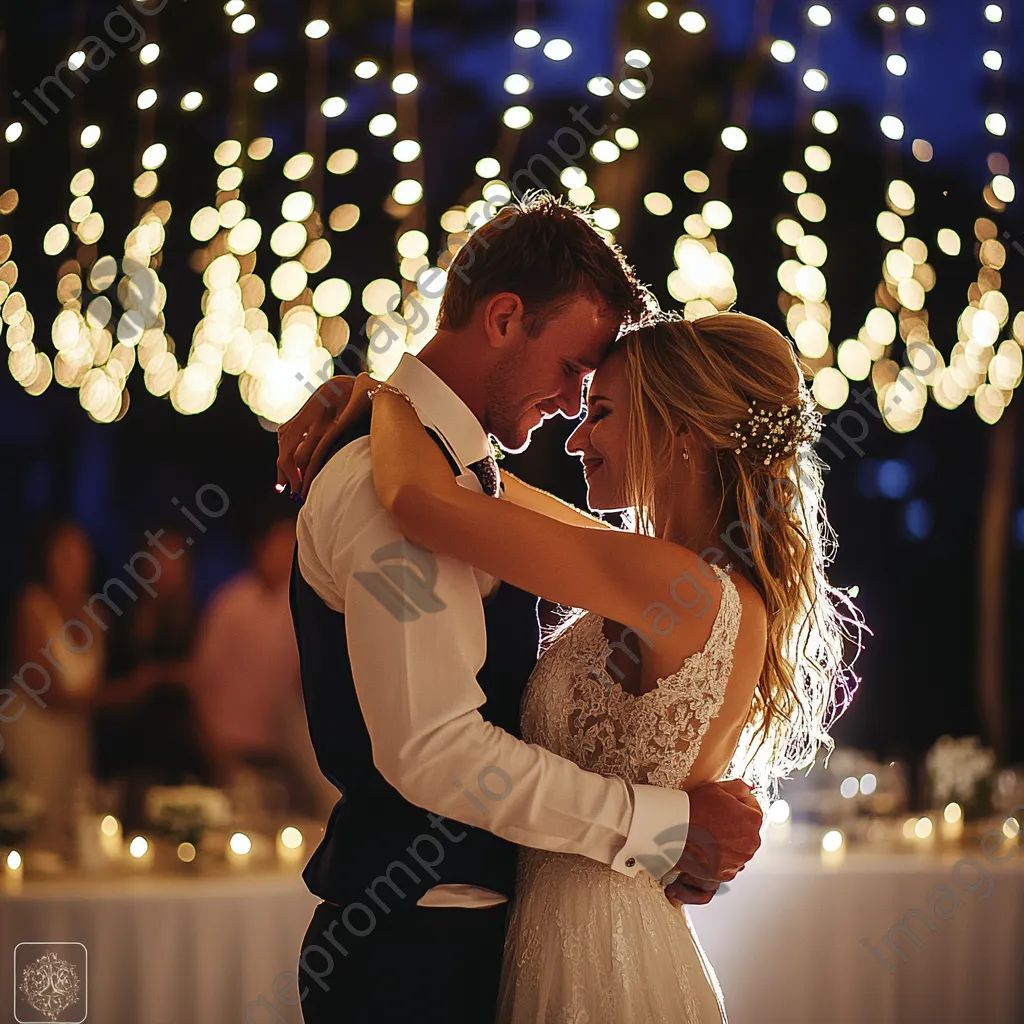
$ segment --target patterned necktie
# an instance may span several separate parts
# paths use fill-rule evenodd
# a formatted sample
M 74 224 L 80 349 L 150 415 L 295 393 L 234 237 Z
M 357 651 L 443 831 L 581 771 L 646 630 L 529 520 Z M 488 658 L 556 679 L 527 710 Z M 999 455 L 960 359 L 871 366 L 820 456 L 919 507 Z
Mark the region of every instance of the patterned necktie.
M 468 465 L 468 469 L 474 473 L 480 482 L 484 493 L 493 497 L 498 496 L 500 477 L 496 461 L 492 456 L 488 456 Z

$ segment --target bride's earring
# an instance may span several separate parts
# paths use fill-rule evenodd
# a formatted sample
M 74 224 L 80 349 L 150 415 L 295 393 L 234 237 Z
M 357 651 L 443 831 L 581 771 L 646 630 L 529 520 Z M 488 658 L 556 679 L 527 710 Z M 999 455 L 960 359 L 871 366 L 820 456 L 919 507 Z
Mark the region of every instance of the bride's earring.
M 682 457 L 685 462 L 689 462 L 690 458 L 689 452 L 688 452 L 687 448 L 683 447 L 682 450 Z

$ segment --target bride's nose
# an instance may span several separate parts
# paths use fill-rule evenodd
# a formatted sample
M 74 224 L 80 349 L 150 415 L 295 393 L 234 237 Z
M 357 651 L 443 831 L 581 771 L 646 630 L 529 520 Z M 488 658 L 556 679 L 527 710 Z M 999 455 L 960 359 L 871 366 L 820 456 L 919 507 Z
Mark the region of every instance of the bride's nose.
M 571 433 L 566 442 L 565 449 L 568 454 L 583 454 L 587 438 L 587 425 L 585 421 L 579 424 L 575 430 Z

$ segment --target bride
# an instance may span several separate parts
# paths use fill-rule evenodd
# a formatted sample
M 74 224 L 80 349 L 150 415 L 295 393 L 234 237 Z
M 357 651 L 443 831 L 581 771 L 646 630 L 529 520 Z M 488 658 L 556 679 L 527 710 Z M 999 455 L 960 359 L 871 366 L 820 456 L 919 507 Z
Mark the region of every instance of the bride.
M 789 342 L 767 323 L 743 314 L 725 313 L 692 321 L 668 318 L 625 336 L 595 373 L 587 398 L 586 415 L 566 445 L 583 463 L 591 510 L 625 510 L 630 529 L 618 530 L 503 472 L 503 501 L 460 487 L 405 396 L 389 385 L 358 377 L 344 420 L 350 424 L 372 402 L 373 476 L 378 496 L 409 539 L 570 609 L 532 673 L 522 704 L 522 736 L 593 771 L 642 783 L 685 789 L 740 773 L 764 795 L 789 771 L 809 764 L 850 695 L 843 643 L 860 614 L 824 575 L 832 537 L 822 502 L 820 464 L 810 449 L 820 425 Z M 507 933 L 498 1021 L 618 1024 L 663 1021 L 706 1024 L 726 1019 L 721 992 L 680 900 L 644 871 L 631 878 L 587 858 L 522 848 L 516 898 Z

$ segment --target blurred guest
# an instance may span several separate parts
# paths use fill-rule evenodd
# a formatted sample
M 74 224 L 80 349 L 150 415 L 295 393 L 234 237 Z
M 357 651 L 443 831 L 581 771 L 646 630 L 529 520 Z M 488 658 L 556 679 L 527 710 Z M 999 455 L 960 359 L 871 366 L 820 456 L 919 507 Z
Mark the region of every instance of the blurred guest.
M 263 510 L 253 532 L 250 567 L 222 586 L 212 597 L 199 625 L 193 686 L 203 730 L 225 781 L 249 770 L 286 784 L 292 809 L 316 815 L 328 812 L 337 793 L 328 793 L 316 766 L 304 722 L 297 650 L 289 610 L 288 589 L 295 538 L 294 511 L 277 507 Z
M 10 776 L 43 802 L 43 820 L 33 839 L 42 847 L 69 856 L 72 847 L 75 789 L 90 776 L 90 711 L 102 678 L 105 651 L 104 630 L 84 610 L 92 591 L 93 553 L 89 538 L 80 526 L 65 519 L 44 525 L 30 548 L 28 581 L 17 600 L 14 646 L 14 681 L 21 680 L 22 699 L 10 702 L 3 727 L 3 753 Z
M 94 722 L 94 755 L 99 779 L 123 779 L 129 784 L 123 814 L 129 827 L 140 827 L 145 790 L 151 785 L 174 785 L 192 781 L 209 782 L 210 766 L 200 735 L 189 683 L 195 623 L 192 599 L 192 556 L 183 536 L 175 531 L 162 531 L 148 551 L 156 561 L 151 588 L 154 594 L 144 594 L 124 611 L 111 630 L 107 682 L 100 694 Z

